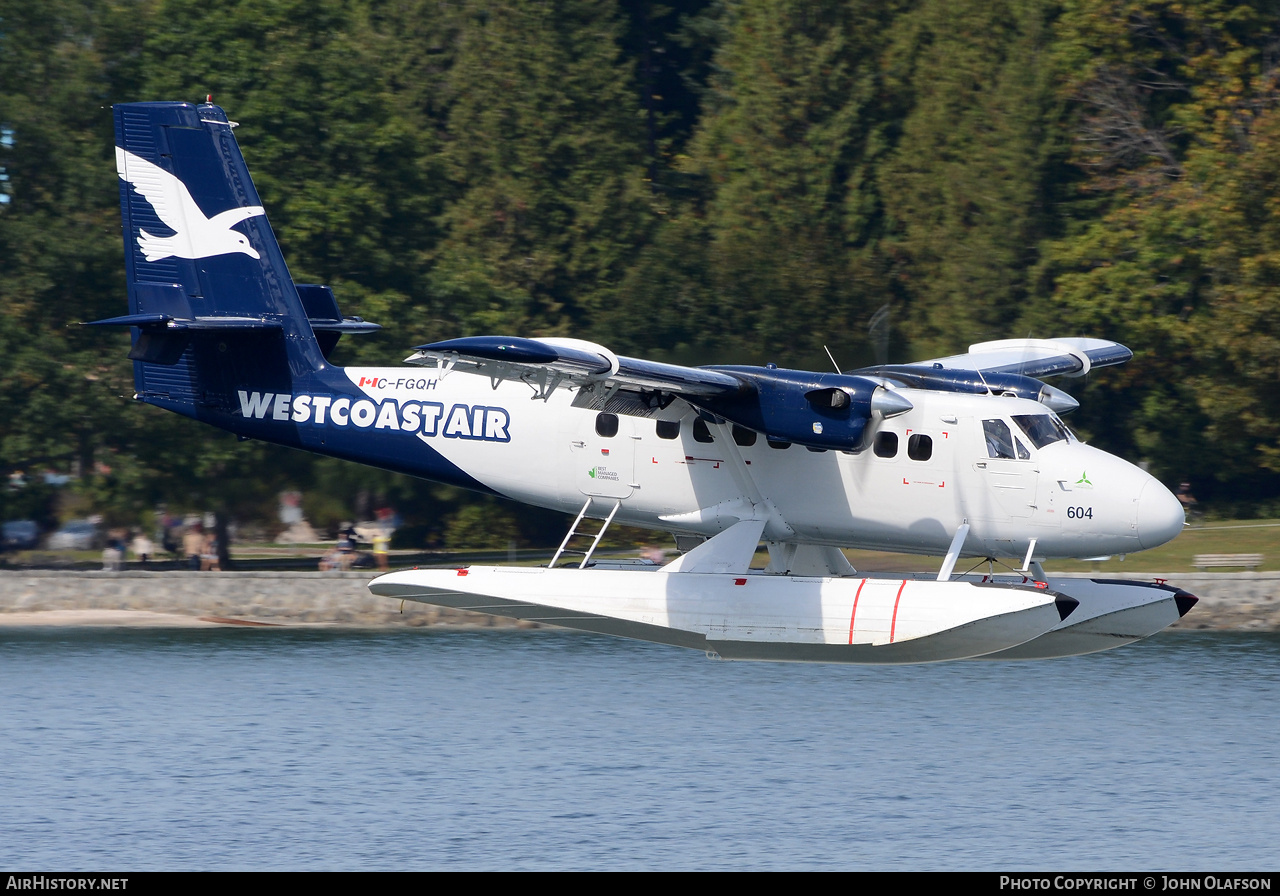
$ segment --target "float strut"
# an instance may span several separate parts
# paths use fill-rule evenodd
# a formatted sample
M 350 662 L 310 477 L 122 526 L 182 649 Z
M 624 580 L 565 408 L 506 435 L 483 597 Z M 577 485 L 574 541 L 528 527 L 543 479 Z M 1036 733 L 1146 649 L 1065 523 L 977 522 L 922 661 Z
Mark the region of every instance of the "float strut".
M 1025 572 L 1029 571 L 1032 562 L 1032 558 L 1037 542 L 1037 538 L 1032 537 L 1030 540 L 1024 563 L 1020 571 Z
M 948 549 L 946 556 L 937 577 L 937 581 L 942 582 L 948 581 L 960 554 L 970 528 L 968 523 L 964 522 L 957 530 Z

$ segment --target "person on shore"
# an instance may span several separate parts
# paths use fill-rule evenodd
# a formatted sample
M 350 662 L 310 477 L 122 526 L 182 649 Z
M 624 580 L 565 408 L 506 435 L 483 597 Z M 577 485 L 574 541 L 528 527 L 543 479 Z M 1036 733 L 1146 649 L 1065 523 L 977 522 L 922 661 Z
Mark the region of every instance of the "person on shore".
M 389 552 L 390 536 L 385 529 L 380 529 L 373 535 L 373 551 L 378 569 L 384 572 L 388 570 L 388 556 Z
M 124 544 L 117 538 L 114 537 L 109 539 L 102 552 L 103 570 L 114 571 L 119 571 L 123 568 L 124 552 Z
M 201 564 L 200 569 L 203 571 L 221 571 L 218 546 L 218 542 L 215 534 L 211 532 L 204 539 L 201 555 Z
M 130 549 L 136 559 L 141 565 L 145 567 L 149 561 L 150 555 L 154 553 L 155 549 L 153 543 L 144 532 L 139 531 L 132 540 L 130 545 Z
M 195 523 L 189 527 L 183 538 L 183 552 L 188 559 L 188 568 L 192 571 L 200 571 L 202 567 L 201 556 L 204 552 L 204 536 L 201 524 Z
M 165 553 L 175 558 L 180 558 L 182 527 L 170 518 L 166 512 L 163 517 L 161 523 L 161 545 Z
M 339 555 L 339 568 L 344 571 L 350 570 L 356 558 L 357 542 L 357 536 L 354 526 L 346 522 L 339 532 L 337 547 Z
M 319 571 L 335 571 L 341 569 L 341 553 L 335 546 L 324 553 L 319 562 Z

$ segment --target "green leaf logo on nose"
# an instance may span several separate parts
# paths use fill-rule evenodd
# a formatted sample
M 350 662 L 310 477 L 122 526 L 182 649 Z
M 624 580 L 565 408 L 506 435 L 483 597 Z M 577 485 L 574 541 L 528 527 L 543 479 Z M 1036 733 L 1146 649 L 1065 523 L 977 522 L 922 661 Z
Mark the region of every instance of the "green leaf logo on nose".
M 1082 475 L 1080 479 L 1075 483 L 1078 485 L 1087 485 L 1092 486 L 1092 482 L 1088 479 L 1087 475 L 1087 471 L 1082 471 Z

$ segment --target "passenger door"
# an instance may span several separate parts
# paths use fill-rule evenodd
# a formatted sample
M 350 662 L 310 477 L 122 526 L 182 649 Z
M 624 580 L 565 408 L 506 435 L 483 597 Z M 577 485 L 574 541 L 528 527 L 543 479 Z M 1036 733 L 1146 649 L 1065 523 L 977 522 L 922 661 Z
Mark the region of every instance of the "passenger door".
M 628 416 L 602 412 L 584 418 L 586 425 L 570 444 L 575 467 L 575 481 L 582 494 L 597 497 L 619 499 L 630 497 L 636 486 L 634 477 L 637 434 L 634 419 Z

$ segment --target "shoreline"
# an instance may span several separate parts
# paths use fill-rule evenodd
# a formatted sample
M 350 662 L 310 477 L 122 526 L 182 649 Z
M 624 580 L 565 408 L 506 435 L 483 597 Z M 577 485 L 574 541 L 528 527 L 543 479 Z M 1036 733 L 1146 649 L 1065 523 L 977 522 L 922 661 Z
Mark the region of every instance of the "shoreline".
M 534 623 L 376 596 L 365 587 L 375 575 L 364 571 L 352 572 L 26 571 L 0 571 L 0 627 L 50 626 L 208 627 L 212 626 L 398 628 L 445 627 L 524 629 L 544 627 Z M 1200 598 L 1199 602 L 1173 629 L 1194 630 L 1280 631 L 1280 572 L 1241 572 L 1237 573 L 1194 573 L 1160 577 Z M 1128 573 L 1104 577 L 1151 582 L 1153 574 Z M 1088 579 L 1089 573 L 1061 575 Z

